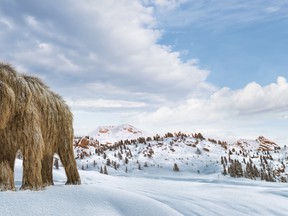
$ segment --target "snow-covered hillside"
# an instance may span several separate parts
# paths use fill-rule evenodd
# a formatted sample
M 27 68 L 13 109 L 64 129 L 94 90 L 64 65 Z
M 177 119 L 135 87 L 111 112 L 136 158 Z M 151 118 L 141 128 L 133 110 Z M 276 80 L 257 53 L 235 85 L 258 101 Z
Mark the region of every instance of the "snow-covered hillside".
M 221 168 L 220 160 L 220 156 L 225 152 L 223 146 L 204 140 L 202 141 L 198 139 L 179 134 L 172 137 L 165 137 L 155 136 L 152 138 L 139 138 L 136 140 L 124 140 L 111 144 L 103 144 L 93 139 L 84 138 L 80 140 L 75 140 L 75 153 L 79 168 L 91 170 L 99 170 L 106 165 L 108 173 L 121 174 L 129 173 L 131 174 L 136 170 L 145 170 L 162 169 L 166 171 L 172 171 L 175 164 L 183 171 L 194 173 L 203 173 L 208 174 L 220 172 Z
M 275 181 L 282 182 L 287 182 L 288 178 L 288 167 L 286 168 L 288 164 L 288 152 L 286 146 L 282 148 L 274 142 L 262 136 L 261 136 L 254 141 L 252 140 L 240 140 L 235 143 L 229 147 L 229 151 L 227 155 L 221 158 L 221 163 L 223 166 L 223 171 L 233 177 L 242 177 L 249 178 L 255 180 Z
M 164 137 L 157 135 L 153 137 L 140 138 L 133 140 L 121 140 L 112 144 L 102 143 L 93 139 L 84 138 L 75 140 L 75 153 L 79 168 L 83 170 L 92 170 L 104 172 L 104 168 L 109 174 L 118 175 L 134 175 L 136 171 L 141 170 L 146 173 L 162 171 L 169 172 L 177 170 L 187 172 L 192 175 L 196 173 L 201 174 L 218 174 L 229 175 L 233 177 L 243 177 L 255 180 L 275 181 L 286 182 L 288 173 L 288 166 L 286 170 L 286 164 L 288 164 L 288 153 L 286 147 L 282 148 L 275 143 L 263 137 L 259 137 L 254 140 L 246 140 L 242 139 L 230 144 L 224 141 L 216 140 L 209 138 L 205 138 L 200 134 L 167 133 Z

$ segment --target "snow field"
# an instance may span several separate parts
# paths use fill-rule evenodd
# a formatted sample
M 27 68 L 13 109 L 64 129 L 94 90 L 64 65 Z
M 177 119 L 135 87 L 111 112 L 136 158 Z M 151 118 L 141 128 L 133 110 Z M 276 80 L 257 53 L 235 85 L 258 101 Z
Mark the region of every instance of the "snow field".
M 151 173 L 148 175 L 143 172 L 135 172 L 135 176 L 131 177 L 106 175 L 90 170 L 79 171 L 82 179 L 82 185 L 78 186 L 68 186 L 64 185 L 66 178 L 62 167 L 58 170 L 54 169 L 54 173 L 55 185 L 38 192 L 32 191 L 18 191 L 21 184 L 21 161 L 17 159 L 16 166 L 16 177 L 17 192 L 0 192 L 0 209 L 1 215 L 15 215 L 19 216 L 26 215 L 65 215 L 142 215 L 257 215 L 287 215 L 288 208 L 287 204 L 288 192 L 287 184 L 263 182 L 244 179 L 235 179 L 215 174 L 196 174 L 192 175 L 187 172 L 159 172 Z

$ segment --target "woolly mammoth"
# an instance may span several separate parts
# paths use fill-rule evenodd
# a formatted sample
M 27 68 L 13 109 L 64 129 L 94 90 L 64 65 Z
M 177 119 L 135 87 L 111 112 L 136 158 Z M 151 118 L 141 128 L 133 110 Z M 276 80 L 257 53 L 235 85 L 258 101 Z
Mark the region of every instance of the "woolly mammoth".
M 72 115 L 68 107 L 61 97 L 49 90 L 48 87 L 37 78 L 17 73 L 13 68 L 8 65 L 0 63 L 0 190 L 12 190 L 15 188 L 14 181 L 14 164 L 17 151 L 21 150 L 23 157 L 23 166 L 22 189 L 32 189 L 36 190 L 49 185 L 53 185 L 53 178 L 52 174 L 53 166 L 53 158 L 54 152 L 58 154 L 66 172 L 67 180 L 66 184 L 80 184 L 80 179 L 74 158 L 73 147 L 73 140 Z

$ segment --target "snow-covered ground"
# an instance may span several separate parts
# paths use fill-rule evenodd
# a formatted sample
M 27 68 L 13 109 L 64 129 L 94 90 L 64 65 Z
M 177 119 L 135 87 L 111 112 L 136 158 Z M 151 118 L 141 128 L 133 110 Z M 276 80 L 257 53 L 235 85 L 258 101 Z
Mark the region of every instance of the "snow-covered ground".
M 244 179 L 236 179 L 217 174 L 193 174 L 186 172 L 171 172 L 154 168 L 150 168 L 145 171 L 135 171 L 129 176 L 104 175 L 94 170 L 79 170 L 82 180 L 82 185 L 78 186 L 68 186 L 64 185 L 66 178 L 62 167 L 58 170 L 54 169 L 54 175 L 55 185 L 47 188 L 41 191 L 18 191 L 21 184 L 22 173 L 21 160 L 17 160 L 16 163 L 15 179 L 17 188 L 17 192 L 6 192 L 0 193 L 0 215 L 39 215 L 43 216 L 48 215 L 58 216 L 73 215 L 150 215 L 225 215 L 287 215 L 288 209 L 287 201 L 288 195 L 288 190 L 287 183 L 274 183 Z

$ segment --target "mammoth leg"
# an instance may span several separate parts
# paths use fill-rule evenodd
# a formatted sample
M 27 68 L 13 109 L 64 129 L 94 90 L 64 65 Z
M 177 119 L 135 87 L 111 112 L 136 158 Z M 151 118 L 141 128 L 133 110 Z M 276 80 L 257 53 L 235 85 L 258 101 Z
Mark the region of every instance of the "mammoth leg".
M 42 160 L 42 171 L 41 169 L 43 185 L 44 187 L 47 186 L 54 185 L 53 178 L 53 154 L 47 154 L 45 153 Z
M 0 163 L 0 191 L 13 190 L 15 190 L 14 177 L 14 166 L 15 158 L 12 157 L 6 160 L 1 160 Z
M 64 142 L 62 146 L 58 149 L 58 153 L 61 161 L 65 169 L 66 177 L 67 175 L 67 180 L 66 184 L 70 184 L 77 185 L 81 184 L 81 182 L 80 177 L 78 172 L 73 150 L 72 145 L 72 140 L 70 145 Z
M 22 149 L 23 157 L 23 173 L 21 190 L 31 189 L 32 190 L 37 190 L 41 189 L 43 185 L 42 182 L 42 176 L 41 171 L 42 165 L 41 163 L 43 155 L 44 144 L 40 129 L 38 131 L 37 129 L 32 131 L 35 132 L 29 136 L 28 137 L 26 145 L 24 143 L 24 148 Z

